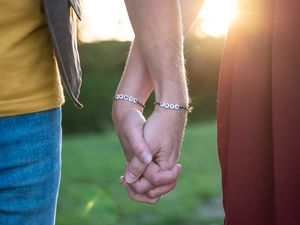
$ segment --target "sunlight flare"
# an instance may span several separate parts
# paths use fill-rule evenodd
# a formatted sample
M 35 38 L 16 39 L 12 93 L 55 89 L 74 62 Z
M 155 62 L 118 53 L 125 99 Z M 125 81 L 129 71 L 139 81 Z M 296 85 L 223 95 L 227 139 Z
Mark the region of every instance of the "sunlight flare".
M 226 35 L 229 29 L 231 23 L 235 17 L 237 12 L 237 4 L 236 0 L 206 0 L 199 14 L 199 18 L 201 22 L 200 24 L 200 28 L 201 30 L 204 34 L 216 37 L 222 36 Z
M 91 42 L 103 40 L 109 40 L 128 41 L 132 40 L 134 36 L 127 13 L 124 1 L 114 0 L 106 1 L 108 0 L 82 0 L 83 12 L 83 20 L 79 25 L 79 37 L 82 42 Z M 234 18 L 236 14 L 236 0 L 206 0 L 199 14 L 198 18 L 200 21 L 199 31 L 204 35 L 217 37 L 226 35 L 228 31 L 231 22 Z

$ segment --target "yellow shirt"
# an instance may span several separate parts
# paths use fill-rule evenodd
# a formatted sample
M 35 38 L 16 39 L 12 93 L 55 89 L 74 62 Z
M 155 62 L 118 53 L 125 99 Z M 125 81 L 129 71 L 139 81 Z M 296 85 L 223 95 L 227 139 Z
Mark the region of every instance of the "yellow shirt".
M 63 92 L 57 68 L 51 43 L 50 36 L 42 8 L 42 0 L 0 0 L 0 99 L 0 116 L 16 115 L 41 111 L 57 107 L 63 104 L 64 100 Z

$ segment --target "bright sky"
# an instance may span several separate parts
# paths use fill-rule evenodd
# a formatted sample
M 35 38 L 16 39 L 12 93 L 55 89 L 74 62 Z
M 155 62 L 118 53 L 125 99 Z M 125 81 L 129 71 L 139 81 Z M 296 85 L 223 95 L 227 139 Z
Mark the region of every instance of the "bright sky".
M 82 42 L 91 42 L 99 40 L 116 40 L 123 41 L 132 40 L 134 35 L 129 21 L 124 3 L 124 1 L 118 0 L 82 0 L 83 12 L 84 21 L 79 24 L 80 28 L 80 32 L 79 36 Z M 216 37 L 226 35 L 230 24 L 236 13 L 236 0 L 206 0 L 200 12 L 198 17 L 201 21 L 199 30 L 206 35 L 212 36 Z

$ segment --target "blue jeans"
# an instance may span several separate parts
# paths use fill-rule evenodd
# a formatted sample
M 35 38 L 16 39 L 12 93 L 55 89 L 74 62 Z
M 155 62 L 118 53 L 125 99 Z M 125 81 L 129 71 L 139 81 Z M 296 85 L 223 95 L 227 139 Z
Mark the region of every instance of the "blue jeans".
M 61 167 L 61 108 L 54 109 L 40 112 L 21 115 L 4 117 L 0 117 L 0 225 L 53 225 L 55 220 L 55 215 Z

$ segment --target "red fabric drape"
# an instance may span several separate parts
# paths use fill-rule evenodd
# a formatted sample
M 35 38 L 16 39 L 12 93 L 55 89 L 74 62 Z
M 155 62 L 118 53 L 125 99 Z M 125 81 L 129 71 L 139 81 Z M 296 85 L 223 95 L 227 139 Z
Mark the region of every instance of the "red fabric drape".
M 220 72 L 218 100 L 218 139 L 219 155 L 222 171 L 225 220 L 225 225 L 300 225 L 300 42 L 300 0 L 240 0 L 239 5 L 239 13 L 228 35 Z

